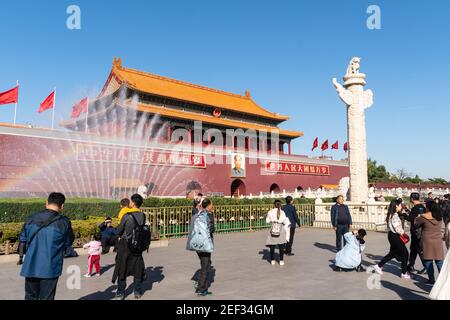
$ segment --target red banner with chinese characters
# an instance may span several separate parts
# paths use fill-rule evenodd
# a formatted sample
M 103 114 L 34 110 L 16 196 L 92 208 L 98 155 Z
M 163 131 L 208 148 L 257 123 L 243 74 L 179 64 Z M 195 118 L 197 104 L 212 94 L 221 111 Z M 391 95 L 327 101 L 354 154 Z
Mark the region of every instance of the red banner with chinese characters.
M 99 145 L 77 144 L 77 160 L 82 161 L 96 161 L 134 164 L 139 165 L 175 166 L 201 168 L 206 168 L 206 160 L 204 155 L 189 153 L 178 151 L 168 151 L 149 149 L 128 148 Z
M 286 162 L 280 162 L 266 161 L 265 166 L 265 170 L 269 172 L 284 173 L 300 174 L 307 175 L 319 175 L 326 176 L 330 175 L 330 167 L 326 165 L 319 165 L 298 163 Z

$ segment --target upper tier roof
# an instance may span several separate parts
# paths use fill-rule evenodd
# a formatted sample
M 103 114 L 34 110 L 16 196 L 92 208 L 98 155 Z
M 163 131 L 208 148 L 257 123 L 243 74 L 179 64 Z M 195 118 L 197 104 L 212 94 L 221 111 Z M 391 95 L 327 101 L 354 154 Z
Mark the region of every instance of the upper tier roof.
M 211 106 L 243 113 L 251 114 L 281 122 L 289 119 L 289 117 L 267 111 L 255 103 L 250 96 L 249 91 L 244 95 L 240 95 L 210 88 L 178 80 L 139 71 L 123 67 L 120 58 L 114 60 L 110 76 L 99 96 L 107 95 L 115 91 L 116 87 L 112 82 L 120 85 L 124 83 L 130 88 L 139 91 L 160 96 Z M 114 78 L 114 82 L 110 80 Z

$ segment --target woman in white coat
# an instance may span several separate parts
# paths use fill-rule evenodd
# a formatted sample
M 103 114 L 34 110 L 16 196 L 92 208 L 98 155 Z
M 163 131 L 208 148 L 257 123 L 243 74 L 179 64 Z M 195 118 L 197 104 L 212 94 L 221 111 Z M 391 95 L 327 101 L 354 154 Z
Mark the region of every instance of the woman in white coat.
M 270 252 L 271 264 L 275 266 L 275 249 L 278 245 L 280 256 L 280 266 L 284 265 L 284 252 L 285 246 L 288 240 L 289 240 L 290 222 L 283 210 L 281 208 L 281 201 L 277 199 L 274 203 L 274 208 L 268 212 L 266 219 L 266 223 L 270 223 L 271 225 L 268 236 L 266 242 L 266 246 L 270 248 Z

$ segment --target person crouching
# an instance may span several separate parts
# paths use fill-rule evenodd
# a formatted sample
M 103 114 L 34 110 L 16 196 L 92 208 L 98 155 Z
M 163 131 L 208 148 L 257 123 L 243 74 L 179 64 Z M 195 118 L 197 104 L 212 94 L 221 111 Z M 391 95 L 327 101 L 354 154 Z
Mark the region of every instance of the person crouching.
M 359 272 L 364 272 L 365 270 L 362 266 L 362 253 L 365 247 L 365 242 L 364 238 L 367 234 L 364 229 L 360 229 L 356 232 L 349 232 L 344 235 L 345 240 L 346 244 L 343 249 L 336 253 L 335 266 L 334 271 L 350 271 L 355 270 Z

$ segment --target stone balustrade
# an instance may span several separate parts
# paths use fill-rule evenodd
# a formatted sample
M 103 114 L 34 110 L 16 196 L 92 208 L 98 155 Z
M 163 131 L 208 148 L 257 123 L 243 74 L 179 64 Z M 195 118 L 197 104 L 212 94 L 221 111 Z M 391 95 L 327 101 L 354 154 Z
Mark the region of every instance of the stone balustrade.
M 342 190 L 336 189 L 320 189 L 322 188 L 314 189 L 309 188 L 305 190 L 283 190 L 282 192 L 274 193 L 276 192 L 266 193 L 260 192 L 259 195 L 250 194 L 246 196 L 240 196 L 240 198 L 263 198 L 267 197 L 274 198 L 282 198 L 288 195 L 292 196 L 294 199 L 303 197 L 304 198 L 314 199 L 321 198 L 332 198 L 343 194 Z M 423 188 L 419 189 L 417 188 L 413 189 L 405 188 L 391 188 L 387 189 L 381 188 L 375 188 L 371 191 L 374 198 L 379 196 L 388 197 L 408 197 L 413 192 L 418 192 L 424 199 L 428 193 L 432 191 L 433 197 L 441 197 L 446 194 L 450 194 L 450 187 L 448 188 Z

